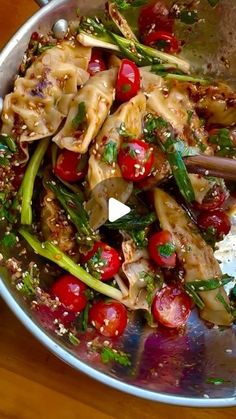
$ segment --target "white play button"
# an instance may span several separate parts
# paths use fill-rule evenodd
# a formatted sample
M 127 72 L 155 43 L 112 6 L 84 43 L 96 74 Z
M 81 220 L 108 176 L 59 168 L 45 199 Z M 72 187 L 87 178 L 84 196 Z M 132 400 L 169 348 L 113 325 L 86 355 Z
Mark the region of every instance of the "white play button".
M 114 222 L 119 219 L 128 214 L 131 210 L 128 206 L 119 201 L 114 198 L 110 198 L 108 202 L 108 218 L 110 222 Z

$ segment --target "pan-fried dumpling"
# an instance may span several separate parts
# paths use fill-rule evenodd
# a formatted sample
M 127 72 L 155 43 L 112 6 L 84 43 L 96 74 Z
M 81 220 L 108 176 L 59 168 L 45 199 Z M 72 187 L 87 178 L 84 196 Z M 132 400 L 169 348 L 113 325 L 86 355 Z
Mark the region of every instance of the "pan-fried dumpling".
M 117 79 L 117 69 L 111 69 L 109 70 L 98 73 L 89 79 L 89 80 L 72 101 L 66 123 L 62 129 L 53 139 L 58 146 L 79 153 L 86 153 L 93 138 L 95 138 L 102 126 L 109 112 L 114 100 L 116 77 Z M 73 122 L 78 114 L 80 104 L 84 104 L 85 112 L 84 118 L 82 118 L 82 129 Z
M 91 55 L 91 49 L 79 45 L 73 42 L 64 41 L 58 45 L 47 50 L 38 57 L 27 71 L 25 76 L 16 79 L 14 91 L 5 97 L 2 118 L 3 124 L 2 129 L 2 133 L 10 134 L 19 136 L 21 142 L 38 140 L 42 138 L 50 136 L 54 134 L 68 113 L 70 102 L 77 92 L 78 86 L 83 85 L 88 79 L 90 75 L 86 72 Z
M 162 229 L 169 231 L 172 235 L 178 257 L 183 265 L 185 272 L 185 282 L 192 282 L 200 280 L 217 279 L 221 280 L 222 274 L 219 264 L 214 256 L 212 248 L 207 244 L 196 230 L 196 226 L 191 221 L 186 213 L 176 202 L 173 198 L 161 189 L 155 189 L 154 194 L 155 207 L 160 223 Z M 215 324 L 229 326 L 232 322 L 232 316 L 226 309 L 222 302 L 218 300 L 217 296 L 218 292 L 228 305 L 229 303 L 227 295 L 223 287 L 220 287 L 214 290 L 198 292 L 205 305 L 200 314 L 203 319 Z
M 124 138 L 121 134 L 121 129 L 124 129 L 135 138 L 140 138 L 142 131 L 142 118 L 146 108 L 146 100 L 144 95 L 140 93 L 128 102 L 121 105 L 115 113 L 108 117 L 102 129 L 96 139 L 89 161 L 88 179 L 90 190 L 93 190 L 93 198 L 87 203 L 87 208 L 90 214 L 90 222 L 93 227 L 97 228 L 103 224 L 107 219 L 107 201 L 109 197 L 113 197 L 119 200 L 123 203 L 127 201 L 132 192 L 133 187 L 131 182 L 123 180 L 121 172 L 116 160 L 109 162 L 106 158 L 106 150 L 112 143 L 114 147 L 116 156 L 121 146 Z M 111 179 L 112 185 L 108 185 L 103 181 L 107 179 Z

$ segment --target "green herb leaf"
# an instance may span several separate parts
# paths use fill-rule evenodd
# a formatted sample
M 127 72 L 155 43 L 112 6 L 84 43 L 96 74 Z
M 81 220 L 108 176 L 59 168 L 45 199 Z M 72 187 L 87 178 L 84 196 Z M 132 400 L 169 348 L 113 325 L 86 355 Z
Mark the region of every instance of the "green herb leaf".
M 78 106 L 78 112 L 74 119 L 72 120 L 72 124 L 75 129 L 78 129 L 81 124 L 82 123 L 83 123 L 86 117 L 86 107 L 85 102 L 80 102 Z
M 134 138 L 134 135 L 131 133 L 127 131 L 126 127 L 124 122 L 123 121 L 120 125 L 120 126 L 118 131 L 120 136 L 128 138 Z
M 186 291 L 190 296 L 192 298 L 198 308 L 202 309 L 206 306 L 205 305 L 203 301 L 197 293 L 190 287 L 188 283 L 187 282 L 184 286 Z
M 147 0 L 129 0 L 131 1 L 123 0 L 114 0 L 114 4 L 115 2 L 119 10 L 123 10 L 121 11 L 127 10 L 133 7 L 139 7 L 146 4 L 149 1 Z
M 77 346 L 81 343 L 80 342 L 78 338 L 72 333 L 70 332 L 68 336 L 69 340 L 72 344 L 72 345 Z
M 167 243 L 163 245 L 158 246 L 158 251 L 160 254 L 162 256 L 166 258 L 170 257 L 175 251 L 176 249 L 175 245 L 173 243 L 169 242 L 170 243 Z
M 146 215 L 142 215 L 138 214 L 134 211 L 131 211 L 130 213 L 111 223 L 109 221 L 105 223 L 105 226 L 110 229 L 119 230 L 123 230 L 127 231 L 140 229 L 144 229 L 144 228 L 149 226 L 156 221 L 156 213 L 152 212 Z
M 224 379 L 220 378 L 208 378 L 206 382 L 209 384 L 220 385 L 226 382 Z
M 193 290 L 196 292 L 207 291 L 209 291 L 214 290 L 223 286 L 234 280 L 234 277 L 226 275 L 223 275 L 221 279 L 216 279 L 212 278 L 207 280 L 197 280 L 192 282 L 188 282 L 188 286 Z
M 182 10 L 180 14 L 180 18 L 181 22 L 182 22 L 186 24 L 193 24 L 197 22 L 198 20 L 198 15 L 197 11 L 186 10 Z
M 8 135 L 3 134 L 1 135 L 0 136 L 0 150 L 4 150 L 8 149 L 10 152 L 15 153 L 17 150 L 17 146 L 15 141 L 12 137 Z
M 29 271 L 24 272 L 19 288 L 20 292 L 26 296 L 31 298 L 35 295 L 36 291 L 36 289 L 39 285 L 40 280 L 39 279 L 39 270 L 36 265 L 32 265 L 29 270 Z
M 6 233 L 3 238 L 1 242 L 4 247 L 11 247 L 15 246 L 15 245 L 17 242 L 16 235 L 13 233 L 8 233 L 8 234 Z
M 169 127 L 167 123 L 162 117 L 158 117 L 150 113 L 145 116 L 144 123 L 144 129 L 143 131 L 145 140 L 150 143 L 157 143 L 158 141 L 157 137 L 158 133 L 158 130 Z
M 37 48 L 37 53 L 41 54 L 50 49 L 56 46 L 55 44 L 47 44 L 49 45 L 44 45 L 40 47 Z
M 219 299 L 217 300 L 221 302 L 225 309 L 228 313 L 231 313 L 231 309 L 230 305 L 226 302 L 224 298 L 220 292 L 218 292 L 218 295 L 217 293 L 216 298 Z
M 131 366 L 130 355 L 125 353 L 121 351 L 116 350 L 112 348 L 107 347 L 103 347 L 102 351 L 101 352 L 101 358 L 103 363 L 108 363 L 113 361 L 123 366 L 124 366 L 128 367 Z
M 210 143 L 213 144 L 217 145 L 217 148 L 216 153 L 218 156 L 229 157 L 235 157 L 236 155 L 236 147 L 234 143 L 231 138 L 229 129 L 224 128 L 222 128 L 218 130 L 217 134 L 213 135 L 212 134 L 209 138 Z
M 109 164 L 112 164 L 114 161 L 115 163 L 117 162 L 118 150 L 116 142 L 115 142 L 111 140 L 105 145 L 103 154 L 102 159 L 105 162 Z
M 143 230 L 136 230 L 130 231 L 130 235 L 134 242 L 137 247 L 141 249 L 147 247 L 148 243 L 148 239 L 147 236 L 148 231 L 145 229 Z
M 90 305 L 90 303 L 88 303 L 85 308 L 80 314 L 77 318 L 76 321 L 76 329 L 81 332 L 83 332 L 87 331 L 88 325 L 88 320 Z
M 102 248 L 99 248 L 98 250 L 93 256 L 87 263 L 87 267 L 88 267 L 90 273 L 95 277 L 99 279 L 100 279 L 103 268 L 107 265 L 107 261 L 106 260 L 102 258 Z
M 140 279 L 142 279 L 146 282 L 146 286 L 147 294 L 146 299 L 148 303 L 149 307 L 151 307 L 153 299 L 153 295 L 154 291 L 158 288 L 159 289 L 162 287 L 163 283 L 163 279 L 160 275 L 156 274 L 157 275 L 152 274 L 149 272 L 142 271 L 139 276 L 140 276 Z

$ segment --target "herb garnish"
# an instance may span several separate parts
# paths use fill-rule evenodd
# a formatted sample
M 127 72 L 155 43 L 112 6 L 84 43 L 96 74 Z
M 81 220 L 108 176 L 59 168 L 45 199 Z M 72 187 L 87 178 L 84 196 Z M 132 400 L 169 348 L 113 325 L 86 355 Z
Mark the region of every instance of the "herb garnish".
M 198 280 L 190 282 L 187 283 L 188 287 L 189 287 L 196 292 L 205 291 L 209 291 L 214 290 L 223 286 L 224 286 L 235 279 L 233 277 L 226 274 L 222 276 L 221 280 L 213 278 L 206 280 Z
M 134 134 L 133 134 L 128 131 L 127 130 L 124 122 L 123 121 L 120 125 L 119 129 L 118 131 L 120 136 L 128 138 L 134 138 Z
M 175 245 L 173 243 L 169 242 L 170 243 L 167 243 L 163 245 L 158 246 L 158 251 L 160 254 L 162 256 L 166 258 L 170 257 L 175 251 L 176 249 Z
M 80 102 L 78 106 L 78 112 L 77 114 L 72 121 L 72 124 L 75 129 L 78 129 L 81 124 L 82 123 L 84 122 L 86 115 L 86 107 L 85 102 Z
M 186 24 L 193 24 L 197 22 L 198 20 L 198 15 L 197 11 L 189 10 L 182 10 L 180 14 L 180 18 L 181 22 L 185 23 Z
M 5 233 L 5 234 L 2 240 L 1 241 L 2 245 L 5 247 L 11 247 L 15 246 L 15 245 L 17 242 L 16 235 L 13 233 Z
M 162 286 L 163 282 L 163 278 L 161 278 L 161 276 L 157 274 L 153 274 L 142 271 L 139 276 L 141 277 L 139 278 L 144 280 L 146 284 L 146 288 L 147 292 L 146 299 L 149 306 L 149 308 L 152 304 L 153 296 L 154 291 L 158 288 L 160 289 Z
M 123 366 L 131 366 L 130 355 L 121 351 L 108 347 L 103 347 L 102 351 L 101 352 L 101 358 L 103 362 L 104 363 L 108 363 L 113 361 Z
M 28 297 L 32 297 L 36 294 L 36 289 L 39 285 L 39 270 L 37 266 L 38 265 L 32 264 L 29 269 L 29 271 L 24 272 L 22 278 L 20 285 L 18 288 L 21 293 Z
M 71 344 L 75 346 L 78 346 L 80 343 L 79 339 L 73 334 L 74 333 L 69 332 L 68 337 Z
M 9 160 L 15 152 L 16 152 L 17 148 L 16 144 L 13 138 L 8 135 L 3 134 L 1 135 L 0 136 L 0 165 L 3 166 L 7 166 L 10 164 Z
M 216 297 L 221 303 L 224 307 L 227 312 L 230 313 L 231 313 L 232 310 L 230 306 L 225 300 L 224 298 L 220 292 L 218 292 L 218 295 L 217 293 Z
M 109 164 L 112 164 L 114 161 L 115 163 L 117 162 L 118 150 L 116 142 L 115 142 L 111 140 L 105 145 L 103 154 L 102 159 L 105 162 Z
M 131 1 L 123 0 L 114 0 L 114 4 L 115 2 L 119 10 L 123 10 L 121 11 L 127 10 L 133 7 L 139 7 L 146 4 L 149 1 L 147 0 L 129 0 Z
M 206 382 L 209 384 L 219 385 L 224 383 L 227 381 L 221 378 L 208 378 Z
M 227 157 L 235 157 L 236 155 L 236 147 L 230 136 L 230 132 L 227 128 L 222 128 L 218 130 L 216 134 L 210 136 L 209 139 L 210 143 L 213 144 L 217 145 L 217 147 L 216 154 L 220 156 Z
M 145 116 L 144 123 L 144 129 L 143 131 L 145 140 L 150 143 L 156 143 L 158 142 L 157 137 L 159 128 L 160 129 L 167 128 L 168 126 L 167 122 L 161 117 L 158 117 L 152 114 L 153 113 L 149 113 Z

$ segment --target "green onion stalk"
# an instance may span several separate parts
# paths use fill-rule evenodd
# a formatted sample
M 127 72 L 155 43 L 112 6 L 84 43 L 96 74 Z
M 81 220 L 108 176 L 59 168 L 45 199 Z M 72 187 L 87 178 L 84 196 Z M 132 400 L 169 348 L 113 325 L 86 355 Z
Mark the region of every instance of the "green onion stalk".
M 84 283 L 89 287 L 98 292 L 108 297 L 118 300 L 122 300 L 123 296 L 121 291 L 111 286 L 106 284 L 90 275 L 88 272 L 66 255 L 56 246 L 49 241 L 41 242 L 24 228 L 23 227 L 19 229 L 19 232 L 35 252 L 37 254 L 53 262 L 66 271 L 73 275 Z

